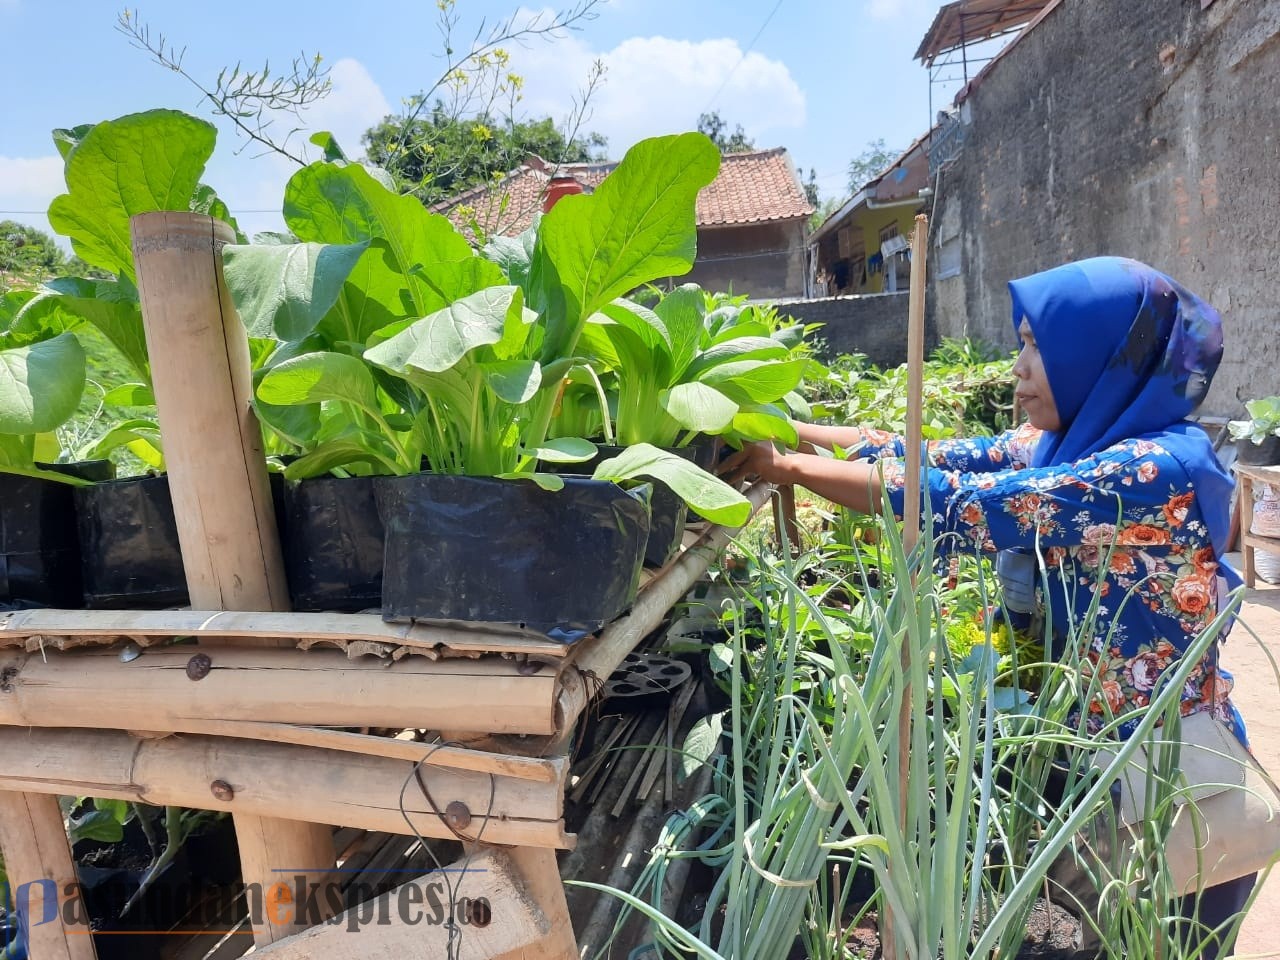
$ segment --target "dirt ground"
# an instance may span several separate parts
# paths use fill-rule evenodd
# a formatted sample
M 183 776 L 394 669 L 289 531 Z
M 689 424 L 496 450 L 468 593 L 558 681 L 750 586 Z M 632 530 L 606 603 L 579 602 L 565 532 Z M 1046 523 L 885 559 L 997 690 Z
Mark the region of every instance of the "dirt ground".
M 1245 718 L 1254 754 L 1272 775 L 1280 774 L 1280 684 L 1272 658 L 1280 662 L 1280 587 L 1268 585 L 1259 580 L 1257 589 L 1248 591 L 1240 623 L 1228 638 L 1223 653 L 1223 665 L 1234 675 L 1236 683 L 1232 697 Z M 1280 869 L 1276 869 L 1261 891 L 1243 926 L 1236 951 L 1238 957 L 1280 957 Z M 1258 640 L 1242 627 L 1247 624 L 1257 634 Z

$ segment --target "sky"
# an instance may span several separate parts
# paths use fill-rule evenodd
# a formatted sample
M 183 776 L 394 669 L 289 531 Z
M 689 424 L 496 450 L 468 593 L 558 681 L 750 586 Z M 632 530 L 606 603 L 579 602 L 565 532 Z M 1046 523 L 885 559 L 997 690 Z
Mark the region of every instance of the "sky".
M 930 127 L 930 73 L 912 57 L 941 0 L 604 0 L 588 23 L 556 40 L 512 48 L 512 67 L 526 81 L 517 117 L 566 119 L 597 58 L 607 69 L 582 128 L 606 135 L 614 160 L 643 137 L 694 129 L 703 111 L 717 110 L 731 128 L 739 123 L 758 148 L 785 146 L 804 177 L 813 168 L 823 199 L 846 195 L 848 161 L 877 138 L 900 150 Z M 217 190 L 247 233 L 280 229 L 283 186 L 297 165 L 239 137 L 228 121 L 216 118 L 187 79 L 158 65 L 115 28 L 122 7 L 98 0 L 0 0 L 0 49 L 4 49 L 4 87 L 0 99 L 0 217 L 49 229 L 43 212 L 64 187 L 61 164 L 49 131 L 157 107 L 185 110 L 218 123 L 218 144 L 203 180 Z M 179 0 L 156 0 L 133 15 L 184 53 L 184 68 L 210 87 L 223 65 L 286 67 L 294 57 L 319 53 L 331 71 L 332 93 L 300 117 L 305 130 L 331 130 L 349 153 L 357 154 L 361 132 L 435 81 L 441 70 L 437 0 L 365 0 L 361 3 L 225 0 L 212 7 Z M 491 0 L 456 0 L 460 36 L 469 39 L 484 18 L 529 17 L 540 9 Z M 946 105 L 961 84 L 958 80 L 933 85 L 932 112 Z M 304 149 L 305 133 L 290 142 Z

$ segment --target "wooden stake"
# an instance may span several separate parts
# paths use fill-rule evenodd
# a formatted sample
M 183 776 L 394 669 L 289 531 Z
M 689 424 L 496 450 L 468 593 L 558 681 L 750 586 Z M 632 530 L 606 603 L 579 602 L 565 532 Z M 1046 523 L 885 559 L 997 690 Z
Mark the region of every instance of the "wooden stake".
M 544 735 L 554 732 L 558 674 L 551 666 L 523 676 L 514 661 L 502 658 L 431 660 L 411 656 L 393 664 L 372 658 L 350 660 L 340 651 L 179 646 L 148 649 L 131 662 L 121 662 L 117 650 L 103 649 L 40 653 L 0 651 L 0 665 L 8 681 L 0 699 L 0 723 L 26 726 L 107 727 L 129 730 L 190 731 L 193 721 L 263 722 L 321 726 L 438 729 L 474 715 L 474 727 L 496 733 Z
M 88 925 L 87 911 L 82 903 L 68 902 L 67 896 L 79 898 L 79 888 L 57 797 L 49 794 L 21 793 L 0 790 L 0 839 L 10 893 L 28 925 L 27 953 L 36 960 L 95 960 L 96 954 Z M 55 892 L 51 901 L 46 899 L 50 884 Z M 82 922 L 63 923 L 72 918 Z
M 924 213 L 916 216 L 911 245 L 911 265 L 908 316 L 908 396 L 906 441 L 903 539 L 905 552 L 909 557 L 918 544 L 921 531 L 921 497 L 928 492 L 922 488 L 922 422 L 926 256 L 928 221 Z M 909 681 L 902 693 L 898 721 L 898 763 L 899 823 L 906 824 L 912 726 L 912 693 Z M 902 955 L 898 947 L 892 912 L 886 903 L 884 920 L 881 927 L 884 960 L 896 960 Z M 900 657 L 903 677 L 909 676 L 913 655 L 909 634 L 903 637 Z M 913 571 L 912 584 L 917 580 Z
M 454 840 L 457 834 L 441 817 L 451 802 L 462 802 L 469 812 L 459 832 L 488 842 L 553 847 L 573 846 L 563 829 L 563 781 L 547 783 L 422 764 L 419 772 L 431 796 L 428 800 L 413 778 L 413 761 L 292 745 L 188 735 L 143 740 L 118 731 L 26 729 L 0 727 L 0 790 L 22 790 L 44 794 L 83 795 L 249 814 L 251 822 L 280 810 L 289 810 L 295 821 L 354 827 L 402 835 L 413 834 L 399 809 L 402 789 L 404 808 L 421 835 Z M 315 861 L 281 861 L 272 870 L 287 871 L 288 879 L 308 871 Z M 331 827 L 323 826 L 330 857 L 334 856 Z M 264 891 L 282 877 L 274 871 Z
M 536 943 L 493 956 L 488 960 L 576 960 L 579 955 L 555 852 L 551 850 L 525 847 L 509 851 L 510 860 L 518 870 L 523 882 L 521 889 L 540 909 L 548 924 L 547 933 Z
M 191 606 L 209 610 L 288 610 L 288 591 L 268 483 L 261 433 L 251 406 L 252 388 L 248 342 L 223 279 L 221 249 L 236 239 L 229 226 L 202 214 L 155 212 L 131 218 L 132 244 L 152 378 Z M 305 870 L 313 881 L 322 881 L 334 865 L 331 830 L 320 824 L 302 824 L 292 819 L 235 817 L 244 881 L 269 890 L 278 878 L 277 869 Z M 260 946 L 297 931 L 290 925 L 269 920 L 255 929 L 255 940 Z M 293 813 L 287 802 L 279 813 Z
M 456 960 L 488 960 L 495 957 L 543 957 L 567 960 L 577 957 L 570 932 L 568 953 L 520 952 L 526 948 L 534 950 L 557 932 L 559 917 L 548 917 L 538 899 L 529 897 L 518 853 L 487 850 L 452 865 L 447 876 L 433 872 L 343 913 L 337 922 L 322 924 L 254 952 L 266 960 L 400 960 L 407 957 L 444 958 L 450 956 L 449 931 L 441 917 L 430 923 L 438 908 L 441 913 L 450 906 L 446 883 L 457 885 L 456 907 L 464 912 Z M 468 914 L 468 904 L 481 902 L 487 906 L 487 922 L 481 924 Z

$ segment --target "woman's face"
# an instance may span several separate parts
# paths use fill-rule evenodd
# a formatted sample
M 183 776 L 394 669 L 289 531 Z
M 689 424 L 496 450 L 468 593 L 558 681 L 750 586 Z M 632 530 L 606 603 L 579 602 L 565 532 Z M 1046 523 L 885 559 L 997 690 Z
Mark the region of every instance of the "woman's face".
M 1022 342 L 1022 347 L 1012 370 L 1018 380 L 1015 393 L 1033 426 L 1051 432 L 1059 431 L 1062 425 L 1045 370 L 1045 366 L 1028 320 L 1024 316 L 1018 329 Z

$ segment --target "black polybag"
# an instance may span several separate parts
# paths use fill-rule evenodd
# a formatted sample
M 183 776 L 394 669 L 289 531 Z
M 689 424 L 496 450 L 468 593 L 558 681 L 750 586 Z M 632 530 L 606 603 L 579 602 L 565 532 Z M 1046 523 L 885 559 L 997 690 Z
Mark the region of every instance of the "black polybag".
M 375 495 L 376 486 L 384 477 L 318 477 L 285 484 L 283 501 L 282 546 L 292 606 L 295 611 L 357 611 L 381 605 L 384 552 L 384 531 Z
M 636 596 L 649 523 L 648 484 L 627 491 L 609 482 L 566 476 L 563 490 L 547 491 L 530 481 L 432 474 L 384 479 L 378 487 L 379 503 L 387 534 L 382 598 L 385 621 L 430 620 L 511 624 L 569 643 L 595 631 L 624 612 Z
M 85 606 L 92 608 L 161 608 L 188 604 L 188 591 L 168 475 L 159 475 L 102 482 L 75 490 L 76 513 L 81 547 L 81 565 Z
M 80 561 L 73 492 L 75 486 L 52 479 L 0 472 L 0 608 L 17 609 L 33 607 L 79 608 L 82 603 Z M 38 464 L 40 469 L 90 480 L 110 478 L 113 468 L 109 461 L 90 461 L 76 464 Z

